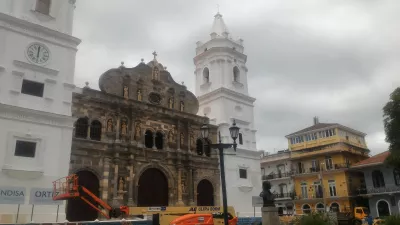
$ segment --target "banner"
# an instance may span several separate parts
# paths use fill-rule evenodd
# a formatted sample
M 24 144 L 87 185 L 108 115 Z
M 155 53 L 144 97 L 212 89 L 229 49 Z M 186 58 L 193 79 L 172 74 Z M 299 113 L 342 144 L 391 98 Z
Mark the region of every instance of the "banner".
M 64 201 L 60 200 L 54 201 L 53 198 L 53 189 L 51 188 L 32 188 L 30 192 L 30 197 L 29 204 L 36 205 L 62 205 Z M 57 192 L 56 195 L 58 194 Z
M 25 187 L 1 187 L 0 185 L 0 204 L 23 204 L 25 203 L 26 189 Z

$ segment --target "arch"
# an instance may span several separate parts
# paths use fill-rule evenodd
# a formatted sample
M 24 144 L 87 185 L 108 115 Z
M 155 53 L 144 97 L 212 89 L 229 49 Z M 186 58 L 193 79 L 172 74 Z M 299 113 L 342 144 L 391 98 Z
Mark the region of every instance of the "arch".
M 101 140 L 102 126 L 101 122 L 97 121 L 99 120 L 94 120 L 91 122 L 90 129 L 90 138 L 91 140 L 95 140 L 99 141 Z
M 201 179 L 197 186 L 197 206 L 214 206 L 214 188 L 212 184 L 209 180 L 205 179 Z
M 88 130 L 89 121 L 87 117 L 83 117 L 85 118 L 80 118 L 76 121 L 75 126 L 75 137 L 78 138 L 87 138 Z
M 168 206 L 169 200 L 168 189 L 169 191 L 168 184 L 168 180 L 165 174 L 160 170 L 156 168 L 149 168 L 142 172 L 139 178 L 138 183 L 138 192 L 137 205 L 138 207 L 155 206 Z
M 383 173 L 379 170 L 374 170 L 372 173 L 372 179 L 374 188 L 376 188 L 385 187 L 385 183 Z
M 66 215 L 67 220 L 71 222 L 80 221 L 92 221 L 98 218 L 98 212 L 88 204 L 79 198 L 72 198 L 67 200 L 67 204 Z M 98 177 L 92 172 L 88 170 L 81 170 L 76 172 L 78 176 L 78 181 L 79 185 L 83 186 L 93 193 L 95 196 L 99 197 L 99 193 L 100 183 Z M 98 204 L 90 199 L 87 200 L 96 206 Z
M 206 66 L 203 70 L 203 83 L 209 83 L 209 70 Z
M 197 139 L 196 144 L 196 151 L 198 155 L 203 155 L 203 143 L 201 139 Z
M 163 141 L 164 137 L 163 133 L 162 133 L 158 131 L 157 133 L 156 131 L 155 140 L 155 145 L 157 149 L 163 149 Z
M 384 199 L 381 199 L 376 202 L 376 208 L 378 217 L 390 216 L 391 214 L 391 209 L 390 205 L 388 201 Z
M 278 207 L 278 215 L 281 216 L 285 213 L 282 212 L 284 212 L 284 208 L 282 207 Z
M 236 65 L 233 69 L 233 80 L 236 82 L 240 82 L 240 71 Z
M 340 212 L 340 205 L 336 202 L 332 202 L 330 206 L 330 211 L 333 212 Z
M 203 150 L 204 148 L 204 154 L 209 157 L 211 156 L 211 146 L 210 148 L 211 141 L 207 138 L 205 139 L 204 140 L 204 145 Z
M 395 180 L 395 185 L 399 186 L 400 184 L 400 170 L 396 168 L 393 170 L 394 182 Z
M 145 132 L 144 137 L 145 135 L 145 147 L 148 148 L 152 148 L 154 143 L 153 142 L 153 132 L 151 130 L 147 129 Z
M 36 11 L 43 14 L 48 15 L 49 15 L 50 12 L 51 0 L 37 0 L 36 2 L 35 11 Z
M 302 206 L 302 210 L 304 214 L 308 214 L 311 213 L 311 209 L 310 205 L 306 204 L 303 204 Z
M 324 212 L 325 211 L 325 207 L 323 203 L 317 203 L 315 207 L 316 211 L 319 212 Z

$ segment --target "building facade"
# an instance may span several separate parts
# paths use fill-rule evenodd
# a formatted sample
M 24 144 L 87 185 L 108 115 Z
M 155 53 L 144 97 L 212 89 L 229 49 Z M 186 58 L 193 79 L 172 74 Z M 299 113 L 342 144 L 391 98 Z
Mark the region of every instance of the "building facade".
M 271 185 L 271 191 L 275 196 L 275 204 L 278 209 L 279 215 L 292 215 L 294 212 L 294 206 L 293 202 L 294 194 L 294 185 L 292 175 L 292 168 L 289 150 L 283 150 L 273 154 L 265 154 L 261 160 L 261 165 L 262 181 L 269 181 Z
M 122 65 L 118 68 L 111 69 L 100 76 L 99 83 L 100 91 L 85 87 L 79 92 L 73 94 L 73 116 L 77 118 L 73 137 L 70 173 L 76 173 L 79 177 L 79 182 L 105 201 L 115 206 L 122 205 L 143 207 L 148 206 L 188 206 L 193 205 L 206 206 L 219 205 L 220 176 L 217 154 L 205 146 L 205 142 L 215 142 L 217 127 L 211 125 L 210 136 L 211 140 L 202 140 L 200 132 L 200 128 L 208 119 L 196 115 L 199 107 L 197 99 L 185 86 L 176 83 L 169 72 L 156 60 L 156 53 L 153 53 L 155 59 L 146 64 L 143 61 L 133 68 L 126 68 Z M 98 217 L 97 212 L 80 200 L 68 200 L 67 217 L 69 221 L 88 220 L 93 220 Z
M 351 165 L 368 158 L 369 151 L 365 141 L 365 134 L 355 130 L 336 123 L 319 123 L 318 118 L 314 118 L 314 125 L 294 133 L 287 136 L 290 152 L 291 150 L 292 167 L 294 172 L 295 196 L 294 202 L 297 214 L 308 213 L 312 211 L 321 211 L 325 210 L 334 211 L 349 211 L 355 204 L 355 191 L 364 182 L 362 173 L 349 171 Z
M 52 181 L 68 175 L 73 127 L 73 120 L 71 116 L 72 92 L 75 87 L 74 83 L 75 57 L 80 40 L 72 36 L 72 30 L 75 1 L 27 0 L 2 0 L 0 4 L 0 153 L 0 223 L 26 223 L 32 220 L 36 222 L 55 221 L 58 212 L 58 220 L 65 220 L 65 205 L 63 201 L 56 202 L 52 201 Z
M 258 196 L 261 191 L 260 154 L 256 148 L 256 131 L 254 125 L 254 104 L 255 98 L 249 96 L 248 90 L 247 75 L 248 70 L 246 66 L 247 57 L 244 53 L 243 39 L 234 40 L 229 32 L 220 12 L 215 15 L 209 41 L 203 42 L 197 42 L 196 55 L 194 58 L 195 70 L 195 92 L 199 102 L 199 115 L 205 115 L 210 118 L 210 123 L 217 125 L 222 137 L 222 142 L 227 143 L 233 142 L 230 136 L 229 128 L 234 120 L 240 129 L 240 133 L 238 139 L 238 146 L 236 154 L 232 149 L 226 151 L 225 160 L 227 183 L 227 187 L 228 205 L 234 206 L 239 215 L 249 216 L 254 214 L 252 204 L 252 196 Z
M 383 164 L 385 160 L 390 153 L 391 152 L 387 151 L 362 161 L 352 166 L 350 169 L 364 173 L 365 181 L 365 186 L 359 190 L 359 196 L 368 200 L 370 212 L 372 217 L 383 217 L 400 213 L 400 170 Z

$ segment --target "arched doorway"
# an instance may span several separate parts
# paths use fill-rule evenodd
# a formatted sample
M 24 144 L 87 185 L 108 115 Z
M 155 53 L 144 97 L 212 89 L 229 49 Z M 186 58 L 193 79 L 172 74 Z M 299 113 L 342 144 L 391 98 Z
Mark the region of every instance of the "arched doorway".
M 197 205 L 200 206 L 214 206 L 214 190 L 213 186 L 210 181 L 204 179 L 200 181 L 197 187 Z
M 388 202 L 384 201 L 385 200 L 380 200 L 377 204 L 378 217 L 383 217 L 392 215 L 390 211 Z
M 75 198 L 73 199 L 69 199 L 67 202 L 66 216 L 67 220 L 71 222 L 80 221 L 92 221 L 98 218 L 98 214 L 96 210 L 79 198 Z M 78 184 L 85 187 L 95 195 L 99 197 L 99 181 L 96 175 L 89 171 L 84 170 L 76 173 L 78 177 Z M 96 203 L 89 198 L 89 200 L 92 204 L 97 205 Z
M 138 186 L 138 207 L 157 206 L 168 206 L 168 181 L 163 172 L 155 168 L 149 168 L 142 173 L 139 179 Z

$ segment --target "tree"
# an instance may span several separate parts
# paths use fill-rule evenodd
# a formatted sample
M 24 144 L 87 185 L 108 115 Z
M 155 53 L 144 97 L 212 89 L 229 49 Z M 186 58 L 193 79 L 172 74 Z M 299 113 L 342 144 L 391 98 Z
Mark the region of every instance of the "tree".
M 386 135 L 386 140 L 389 144 L 389 148 L 390 154 L 388 158 L 386 159 L 386 163 L 397 168 L 400 168 L 400 87 L 397 87 L 390 95 L 390 99 L 388 103 L 383 107 L 384 117 L 384 127 Z

